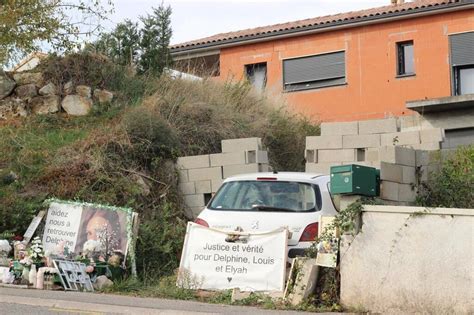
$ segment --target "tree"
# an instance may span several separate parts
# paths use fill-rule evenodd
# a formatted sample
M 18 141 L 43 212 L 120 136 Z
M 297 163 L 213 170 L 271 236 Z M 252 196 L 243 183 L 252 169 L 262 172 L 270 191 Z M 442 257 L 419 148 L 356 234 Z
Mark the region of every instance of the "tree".
M 112 1 L 110 0 L 104 5 L 98 0 L 0 0 L 0 62 L 3 64 L 36 50 L 45 45 L 61 51 L 69 50 L 76 47 L 80 37 L 93 34 L 100 29 L 100 22 L 107 18 L 107 14 L 111 11 Z
M 140 33 L 138 29 L 138 24 L 127 19 L 123 22 L 118 24 L 112 32 L 102 34 L 97 41 L 92 44 L 92 50 L 102 54 L 110 58 L 114 63 L 122 65 L 135 65 L 138 61 L 140 45 Z
M 153 14 L 149 14 L 145 17 L 140 18 L 143 24 L 143 28 L 141 32 L 141 44 L 140 44 L 142 52 L 139 69 L 141 73 L 149 73 L 155 75 L 160 75 L 164 69 L 172 64 L 172 60 L 169 48 L 170 40 L 172 35 L 171 22 L 170 18 L 172 11 L 170 6 L 165 7 L 163 3 L 157 8 L 153 8 Z

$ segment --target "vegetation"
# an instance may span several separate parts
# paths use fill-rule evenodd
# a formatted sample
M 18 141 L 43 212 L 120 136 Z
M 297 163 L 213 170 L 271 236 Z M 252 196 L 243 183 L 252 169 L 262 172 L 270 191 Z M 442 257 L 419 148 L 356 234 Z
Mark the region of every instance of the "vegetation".
M 419 189 L 419 193 L 417 203 L 422 206 L 433 207 L 466 208 L 474 208 L 474 145 L 469 146 L 460 147 L 443 161 L 439 156 L 441 166 L 439 171 L 430 173 L 428 182 L 422 184 Z
M 172 35 L 171 22 L 171 18 L 172 10 L 170 6 L 165 7 L 162 2 L 157 8 L 152 8 L 152 14 L 148 14 L 140 18 L 143 25 L 141 29 L 138 24 L 128 20 L 118 24 L 111 32 L 102 33 L 98 40 L 91 44 L 87 45 L 85 51 L 90 52 L 99 53 L 106 56 L 112 61 L 117 64 L 130 67 L 137 70 L 141 74 L 145 74 L 157 77 L 162 74 L 164 70 L 172 64 L 172 59 L 169 50 L 170 40 Z
M 116 96 L 112 104 L 105 106 L 96 105 L 92 115 L 72 118 L 62 114 L 31 117 L 0 123 L 0 213 L 0 231 L 23 235 L 33 215 L 43 207 L 42 202 L 49 197 L 131 207 L 139 213 L 141 221 L 137 247 L 137 259 L 140 278 L 146 283 L 154 283 L 156 279 L 173 273 L 178 264 L 187 219 L 184 214 L 183 203 L 177 189 L 177 173 L 173 164 L 177 156 L 221 152 L 220 140 L 243 137 L 261 137 L 271 152 L 279 152 L 270 156 L 271 164 L 277 168 L 288 170 L 304 170 L 302 158 L 306 135 L 316 135 L 319 129 L 316 125 L 296 115 L 287 113 L 280 102 L 254 92 L 248 84 L 218 83 L 209 80 L 193 81 L 173 80 L 167 77 L 134 76 L 102 56 L 94 54 L 75 54 L 64 57 L 52 56 L 41 66 L 46 78 L 60 86 L 71 80 L 76 84 L 85 84 L 115 91 Z
M 108 1 L 105 5 L 99 0 L 83 0 L 77 1 L 57 0 L 53 1 L 43 0 L 5 0 L 0 2 L 0 64 L 5 64 L 11 60 L 22 56 L 39 48 L 41 43 L 46 43 L 53 48 L 61 51 L 70 50 L 77 47 L 79 37 L 91 35 L 100 30 L 100 22 L 107 18 L 107 14 L 111 11 L 112 1 Z

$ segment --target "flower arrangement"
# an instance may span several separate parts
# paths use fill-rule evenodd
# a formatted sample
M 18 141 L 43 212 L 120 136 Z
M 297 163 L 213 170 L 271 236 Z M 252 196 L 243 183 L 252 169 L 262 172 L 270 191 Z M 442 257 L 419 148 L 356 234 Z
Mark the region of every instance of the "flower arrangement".
M 30 248 L 29 247 L 28 255 L 31 260 L 34 264 L 37 264 L 42 263 L 45 256 L 43 246 L 40 237 L 36 236 L 32 241 L 32 244 Z

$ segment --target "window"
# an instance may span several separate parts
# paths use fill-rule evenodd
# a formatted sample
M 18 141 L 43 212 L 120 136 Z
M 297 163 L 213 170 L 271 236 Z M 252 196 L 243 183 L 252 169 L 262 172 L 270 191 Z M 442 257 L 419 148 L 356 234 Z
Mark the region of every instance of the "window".
M 259 63 L 255 64 L 245 65 L 245 72 L 247 80 L 253 85 L 255 89 L 262 91 L 265 87 L 266 86 L 267 72 L 267 64 L 265 63 Z
M 319 187 L 311 185 L 307 183 L 276 181 L 234 181 L 223 184 L 210 204 L 209 208 L 215 210 L 265 211 L 281 211 L 296 212 L 315 211 L 320 209 L 321 205 L 321 200 Z
M 452 84 L 453 88 L 453 95 L 460 95 L 474 93 L 474 32 L 467 32 L 459 34 L 450 35 L 451 62 L 452 70 L 452 76 L 453 80 Z
M 318 88 L 346 84 L 345 63 L 345 51 L 339 51 L 341 52 L 327 53 L 323 54 L 297 58 L 287 59 L 283 61 L 283 87 L 285 91 L 295 91 Z
M 470 145 L 474 144 L 474 128 L 464 128 L 460 129 L 453 129 L 445 131 L 445 139 L 441 145 L 442 149 L 453 149 L 459 146 L 464 145 Z
M 397 76 L 413 75 L 415 74 L 414 61 L 414 50 L 413 41 L 408 41 L 404 42 L 397 43 Z

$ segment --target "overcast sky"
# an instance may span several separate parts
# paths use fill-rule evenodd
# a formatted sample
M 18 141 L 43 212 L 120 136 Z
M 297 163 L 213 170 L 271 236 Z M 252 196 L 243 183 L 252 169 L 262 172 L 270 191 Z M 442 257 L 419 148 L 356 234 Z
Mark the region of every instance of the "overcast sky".
M 175 44 L 220 33 L 273 24 L 338 13 L 386 5 L 390 4 L 390 0 L 168 0 L 163 3 L 171 6 L 173 11 L 172 18 L 173 35 L 171 43 Z M 162 2 L 158 0 L 114 0 L 115 12 L 111 17 L 112 23 L 118 23 L 127 18 L 137 22 L 138 17 L 150 12 L 152 6 L 157 7 Z

